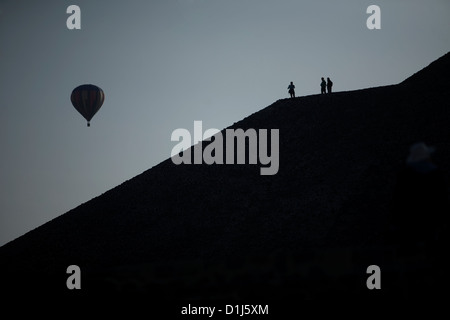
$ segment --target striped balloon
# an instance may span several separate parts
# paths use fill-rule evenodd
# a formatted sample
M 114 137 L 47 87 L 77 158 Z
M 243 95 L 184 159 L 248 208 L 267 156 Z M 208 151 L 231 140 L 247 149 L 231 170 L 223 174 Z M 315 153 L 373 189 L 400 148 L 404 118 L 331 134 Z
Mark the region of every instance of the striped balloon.
M 72 92 L 71 97 L 71 101 L 76 110 L 87 120 L 87 126 L 90 126 L 90 122 L 93 117 L 98 111 L 101 107 L 104 101 L 105 96 L 103 91 L 98 87 L 94 85 L 88 84 L 78 86 Z

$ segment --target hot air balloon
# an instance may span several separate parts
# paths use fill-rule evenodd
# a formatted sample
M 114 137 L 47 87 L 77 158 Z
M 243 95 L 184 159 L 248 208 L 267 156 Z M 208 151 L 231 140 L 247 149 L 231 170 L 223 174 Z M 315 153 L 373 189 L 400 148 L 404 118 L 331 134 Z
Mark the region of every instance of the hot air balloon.
M 103 90 L 96 86 L 91 84 L 86 84 L 76 87 L 72 92 L 71 97 L 71 101 L 76 110 L 87 120 L 87 126 L 90 127 L 90 122 L 93 117 L 98 111 L 101 107 L 104 101 L 104 94 Z

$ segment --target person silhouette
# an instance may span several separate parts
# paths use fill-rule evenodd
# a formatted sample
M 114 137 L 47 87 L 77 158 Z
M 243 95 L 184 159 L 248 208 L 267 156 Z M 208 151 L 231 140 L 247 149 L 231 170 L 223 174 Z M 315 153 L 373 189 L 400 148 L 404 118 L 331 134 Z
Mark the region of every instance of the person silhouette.
M 332 89 L 333 83 L 330 79 L 331 78 L 327 77 L 327 89 L 328 93 L 332 93 Z
M 322 76 L 321 81 L 322 79 L 321 84 L 321 94 L 325 94 L 326 92 L 326 84 L 327 86 L 326 82 Z
M 427 146 L 423 141 L 410 146 L 410 152 L 405 164 L 398 174 L 392 202 L 392 224 L 394 228 L 394 241 L 405 254 L 417 254 L 419 249 L 424 249 L 425 253 L 434 259 L 437 253 L 442 250 L 441 245 L 444 241 L 438 239 L 448 232 L 445 231 L 448 225 L 449 205 L 447 193 L 447 184 L 443 173 L 431 159 L 431 155 L 435 148 Z
M 295 96 L 295 86 L 292 81 L 291 83 L 290 81 L 290 85 L 288 87 L 289 93 L 291 98 L 294 98 Z

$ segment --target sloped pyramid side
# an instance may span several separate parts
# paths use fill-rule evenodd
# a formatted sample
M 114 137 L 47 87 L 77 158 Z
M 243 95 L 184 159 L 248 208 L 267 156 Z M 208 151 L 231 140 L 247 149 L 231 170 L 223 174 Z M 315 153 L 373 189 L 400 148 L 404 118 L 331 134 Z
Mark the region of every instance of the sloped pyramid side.
M 447 73 L 450 57 L 447 53 L 437 64 L 432 64 L 400 85 L 280 100 L 235 124 L 229 128 L 279 129 L 280 168 L 275 176 L 261 176 L 257 165 L 175 165 L 169 159 L 15 240 L 0 248 L 0 268 L 4 274 L 60 274 L 68 265 L 76 264 L 91 272 L 114 266 L 193 259 L 212 261 L 269 255 L 280 251 L 301 252 L 309 248 L 327 248 L 335 246 L 357 246 L 379 244 L 389 222 L 389 205 L 397 171 L 406 155 L 410 144 L 419 140 L 432 144 L 437 148 L 436 161 L 446 172 L 450 171 L 450 138 L 448 91 L 435 91 L 433 86 L 425 86 L 419 91 L 414 88 L 436 73 Z M 443 85 L 450 85 L 449 79 Z
M 428 66 L 416 73 L 402 82 L 403 85 L 412 87 L 416 89 L 420 90 L 420 88 L 427 88 L 430 90 L 439 91 L 443 90 L 448 91 L 448 82 L 450 67 L 450 51 L 443 56 L 429 64 Z

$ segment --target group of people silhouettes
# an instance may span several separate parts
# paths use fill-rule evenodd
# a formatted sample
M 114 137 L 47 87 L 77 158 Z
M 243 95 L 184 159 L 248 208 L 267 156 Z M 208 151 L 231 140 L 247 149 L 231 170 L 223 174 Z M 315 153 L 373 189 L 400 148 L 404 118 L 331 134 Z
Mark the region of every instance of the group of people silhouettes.
M 331 78 L 327 77 L 327 81 L 326 82 L 322 76 L 321 81 L 321 94 L 329 93 L 333 92 L 332 91 L 333 82 L 329 79 Z
M 322 80 L 320 85 L 321 87 L 321 94 L 332 93 L 332 89 L 333 83 L 328 76 L 326 82 L 323 76 L 321 79 Z M 294 98 L 295 96 L 295 86 L 292 81 L 291 81 L 287 89 L 288 89 L 288 94 L 289 92 L 291 98 Z

